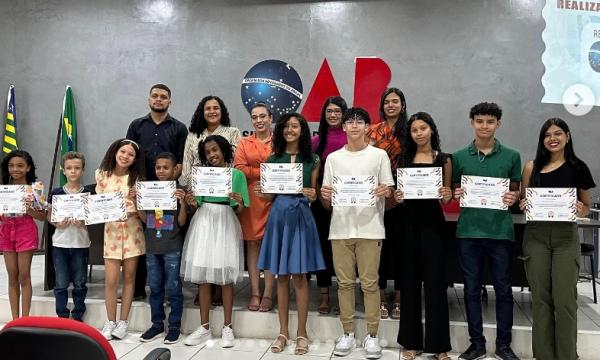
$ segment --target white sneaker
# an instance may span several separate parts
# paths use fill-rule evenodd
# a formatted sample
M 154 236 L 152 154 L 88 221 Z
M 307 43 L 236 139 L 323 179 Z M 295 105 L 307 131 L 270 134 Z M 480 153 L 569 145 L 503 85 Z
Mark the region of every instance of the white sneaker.
M 382 349 L 376 336 L 367 335 L 363 342 L 363 347 L 365 350 L 367 359 L 377 359 L 381 357 L 382 355 Z
M 211 332 L 210 329 L 206 329 L 204 326 L 200 326 L 199 328 L 192 333 L 184 340 L 184 344 L 189 346 L 193 346 L 200 345 L 205 343 L 212 338 Z
M 336 340 L 336 344 L 334 349 L 333 354 L 339 356 L 346 356 L 350 354 L 356 347 L 356 341 L 353 333 L 349 333 L 343 335 Z
M 235 339 L 233 331 L 230 325 L 223 327 L 222 332 L 221 338 L 222 338 L 221 346 L 224 348 L 230 348 L 234 346 L 234 343 Z
M 128 322 L 128 321 L 123 320 L 119 320 L 116 324 L 115 328 L 112 332 L 112 336 L 119 339 L 123 339 L 127 336 Z
M 112 332 L 113 332 L 116 326 L 116 323 L 112 321 L 106 321 L 101 331 L 102 335 L 108 340 L 112 340 L 113 338 Z

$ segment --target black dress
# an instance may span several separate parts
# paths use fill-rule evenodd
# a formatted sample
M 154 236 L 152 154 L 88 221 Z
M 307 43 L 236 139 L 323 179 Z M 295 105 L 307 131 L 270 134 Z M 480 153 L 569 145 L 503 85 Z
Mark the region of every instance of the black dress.
M 443 353 L 451 350 L 449 330 L 449 322 L 447 292 L 446 265 L 448 235 L 444 215 L 439 200 L 404 200 L 403 224 L 399 234 L 401 238 L 400 249 L 402 256 L 398 261 L 400 269 L 401 313 L 398 341 L 404 348 L 412 350 L 423 350 L 428 353 Z M 411 164 L 407 167 L 443 167 L 449 155 L 440 152 L 432 164 Z M 423 330 L 421 320 L 421 297 L 422 283 L 424 284 L 425 304 L 425 341 L 423 344 Z

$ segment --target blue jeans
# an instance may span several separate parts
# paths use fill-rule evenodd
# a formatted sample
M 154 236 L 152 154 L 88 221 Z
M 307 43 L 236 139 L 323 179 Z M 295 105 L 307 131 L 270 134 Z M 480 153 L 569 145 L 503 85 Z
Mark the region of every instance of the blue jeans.
M 179 276 L 181 259 L 181 251 L 176 251 L 165 254 L 158 255 L 147 253 L 146 260 L 150 292 L 149 301 L 151 308 L 151 316 L 152 326 L 157 328 L 164 329 L 165 312 L 163 303 L 164 301 L 165 289 L 170 303 L 171 309 L 168 320 L 168 325 L 169 329 L 180 329 L 183 309 L 183 304 L 182 283 Z
M 513 299 L 511 286 L 513 242 L 508 240 L 477 239 L 459 238 L 458 242 L 459 260 L 464 277 L 464 298 L 470 339 L 471 343 L 484 347 L 486 341 L 483 335 L 481 295 L 481 290 L 483 283 L 484 265 L 484 259 L 487 255 L 489 261 L 496 301 L 496 321 L 497 325 L 496 340 L 496 346 L 509 346 L 511 342 L 511 333 L 513 322 Z
M 85 299 L 87 292 L 86 279 L 89 254 L 89 248 L 69 248 L 53 247 L 53 261 L 55 272 L 55 285 L 54 289 L 56 313 L 60 317 L 68 318 L 70 314 L 73 319 L 81 320 L 86 310 Z M 72 298 L 73 296 L 74 307 L 72 311 L 67 308 L 68 296 L 68 287 L 71 282 L 73 283 Z

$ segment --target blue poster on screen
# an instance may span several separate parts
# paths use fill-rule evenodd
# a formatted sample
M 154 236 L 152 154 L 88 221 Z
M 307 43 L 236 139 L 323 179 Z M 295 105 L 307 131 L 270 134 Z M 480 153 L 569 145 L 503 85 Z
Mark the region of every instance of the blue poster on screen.
M 547 0 L 542 13 L 546 24 L 542 36 L 545 46 L 545 50 L 542 56 L 542 61 L 545 67 L 545 72 L 542 78 L 542 83 L 545 89 L 545 94 L 542 99 L 542 103 L 561 103 L 566 89 L 575 84 L 587 85 L 595 96 L 595 105 L 600 106 L 600 1 L 583 1 Z

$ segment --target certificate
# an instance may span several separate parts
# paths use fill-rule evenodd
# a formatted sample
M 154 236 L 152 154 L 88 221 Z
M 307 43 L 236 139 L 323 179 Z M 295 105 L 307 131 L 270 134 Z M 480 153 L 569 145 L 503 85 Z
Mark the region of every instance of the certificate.
M 202 167 L 196 166 L 192 168 L 192 187 L 195 196 L 227 197 L 232 191 L 232 168 L 228 167 Z
M 461 186 L 464 191 L 463 195 L 460 200 L 460 207 L 481 208 L 507 210 L 508 206 L 502 200 L 504 194 L 509 191 L 509 186 L 510 180 L 506 178 L 483 177 L 477 176 L 469 176 L 463 175 L 461 178 Z
M 26 185 L 0 185 L 0 214 L 26 214 L 26 203 L 25 199 L 28 190 Z
M 82 198 L 84 206 L 85 216 L 85 221 L 86 225 L 118 221 L 125 221 L 127 218 L 127 214 L 125 202 L 125 195 L 121 192 L 112 192 L 99 194 L 83 196 Z
M 138 181 L 136 184 L 136 206 L 138 210 L 153 210 L 157 209 L 168 210 L 177 210 L 177 198 L 175 197 L 176 183 L 175 181 Z
M 368 207 L 374 207 L 376 203 L 376 199 L 374 191 L 377 183 L 377 178 L 374 176 L 333 176 L 332 181 L 332 206 Z
M 84 220 L 86 217 L 82 198 L 90 194 L 88 193 L 77 193 L 75 194 L 56 195 L 52 196 L 51 222 L 56 223 L 60 222 L 65 219 Z
M 284 194 L 295 194 L 302 193 L 303 185 L 303 174 L 302 163 L 260 163 L 260 180 L 261 190 L 263 193 Z
M 404 193 L 404 199 L 440 199 L 439 189 L 442 185 L 442 167 L 416 167 L 414 168 L 397 168 L 397 188 Z
M 576 188 L 526 188 L 526 199 L 528 203 L 526 214 L 526 221 L 553 221 L 576 222 L 577 218 L 577 210 L 576 206 L 577 200 L 577 192 Z

